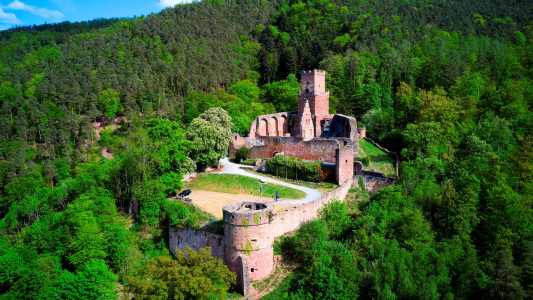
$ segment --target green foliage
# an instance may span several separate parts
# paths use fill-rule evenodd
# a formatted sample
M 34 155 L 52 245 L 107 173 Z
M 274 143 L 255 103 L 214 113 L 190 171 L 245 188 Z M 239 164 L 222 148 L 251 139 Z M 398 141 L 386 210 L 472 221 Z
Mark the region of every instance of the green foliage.
M 123 108 L 120 103 L 119 92 L 118 92 L 111 88 L 109 88 L 100 92 L 98 96 L 98 107 L 104 114 L 107 119 L 112 119 L 118 114 L 122 113 Z
M 168 226 L 195 226 L 211 217 L 185 204 L 164 199 L 181 187 L 181 175 L 215 161 L 227 152 L 226 133 L 233 132 L 245 136 L 257 115 L 296 110 L 299 85 L 295 74 L 303 69 L 321 68 L 327 71 L 327 87 L 330 92 L 330 111 L 357 117 L 367 128 L 368 135 L 384 146 L 401 154 L 402 166 L 397 186 L 380 191 L 356 210 L 358 218 L 347 217 L 341 205 L 328 206 L 320 222 L 302 227 L 304 232 L 286 240 L 289 251 L 301 266 L 284 283 L 276 298 L 468 298 L 532 298 L 531 265 L 533 167 L 531 41 L 531 1 L 519 1 L 508 4 L 492 1 L 392 1 L 307 1 L 301 2 L 243 1 L 236 3 L 209 1 L 177 6 L 146 17 L 22 27 L 0 32 L 0 291 L 5 298 L 115 298 L 117 276 L 132 275 L 163 250 Z M 188 281 L 179 276 L 165 287 L 159 280 L 141 280 L 139 296 L 165 297 L 175 292 L 183 298 L 221 298 L 217 291 L 203 293 L 203 274 Z M 224 135 L 201 127 L 215 124 L 214 120 L 192 121 L 216 106 L 227 111 L 232 123 L 224 121 Z M 213 189 L 237 191 L 239 186 L 259 192 L 259 183 L 234 178 L 207 182 Z M 97 144 L 91 120 L 107 120 L 124 115 L 124 123 L 102 132 Z M 264 184 L 264 195 L 278 191 L 286 198 L 304 197 L 295 192 Z M 286 168 L 281 160 L 277 175 L 296 173 L 298 161 Z M 106 147 L 115 158 L 100 161 L 96 145 Z M 380 163 L 367 153 L 370 167 Z M 306 171 L 313 179 L 315 166 Z
M 294 74 L 289 74 L 286 80 L 277 81 L 263 85 L 261 92 L 261 98 L 268 102 L 273 104 L 276 111 L 290 111 L 297 110 L 298 100 L 297 94 L 301 87 Z
M 245 228 L 247 228 L 249 224 L 249 223 L 247 219 L 242 219 L 242 223 Z
M 246 243 L 243 248 L 244 250 L 247 254 L 247 255 L 251 255 L 251 254 L 253 250 L 253 246 L 250 241 L 246 241 Z
M 211 108 L 192 121 L 186 133 L 186 138 L 191 141 L 194 147 L 193 154 L 193 158 L 197 163 L 205 166 L 209 164 L 215 163 L 226 155 L 230 140 L 231 132 L 231 119 L 227 113 L 227 112 L 220 108 Z
M 74 274 L 67 271 L 62 271 L 56 279 L 51 283 L 51 287 L 45 293 L 44 297 L 51 299 L 108 299 L 117 297 L 116 282 L 116 277 L 102 260 L 90 260 L 85 263 L 80 270 Z
M 203 224 L 208 221 L 214 220 L 213 216 L 193 205 L 184 203 L 180 201 L 167 201 L 164 207 L 169 219 L 169 225 L 173 227 L 194 227 L 198 228 Z
M 187 247 L 184 252 L 177 249 L 176 258 L 172 259 L 167 255 L 157 257 L 149 261 L 146 266 L 136 276 L 127 276 L 125 279 L 125 291 L 129 296 L 137 298 L 155 297 L 175 299 L 188 298 L 223 298 L 231 284 L 235 283 L 236 275 L 228 270 L 221 260 L 211 256 L 211 250 L 209 247 L 201 249 L 197 252 Z
M 250 148 L 245 147 L 241 147 L 236 151 L 235 158 L 237 162 L 240 162 L 242 158 L 243 161 L 247 159 L 248 159 L 249 149 Z
M 267 172 L 270 174 L 283 177 L 305 181 L 316 182 L 321 182 L 328 176 L 325 172 L 324 167 L 320 161 L 302 161 L 302 159 L 294 158 L 281 155 L 277 155 L 274 157 L 267 160 Z
M 360 176 L 358 179 L 358 183 L 359 187 L 362 191 L 365 191 L 366 189 L 364 182 L 364 179 Z
M 331 202 L 327 203 L 319 212 L 318 215 L 325 223 L 332 238 L 335 239 L 340 239 L 346 229 L 347 230 L 349 228 L 350 218 L 348 215 L 346 205 L 337 198 L 333 198 Z

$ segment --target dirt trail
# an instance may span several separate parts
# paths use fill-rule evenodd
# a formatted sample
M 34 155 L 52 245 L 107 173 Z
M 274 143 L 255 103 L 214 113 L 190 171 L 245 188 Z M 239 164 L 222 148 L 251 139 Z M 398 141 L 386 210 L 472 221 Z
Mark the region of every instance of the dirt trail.
M 117 123 L 124 121 L 124 117 L 117 117 L 108 122 L 93 122 L 92 125 L 95 135 L 96 141 L 99 141 L 101 137 L 101 131 L 107 128 L 111 128 L 113 132 L 115 130 L 120 127 Z M 114 155 L 110 152 L 105 147 L 101 149 L 102 155 L 102 156 L 108 159 L 114 158 Z

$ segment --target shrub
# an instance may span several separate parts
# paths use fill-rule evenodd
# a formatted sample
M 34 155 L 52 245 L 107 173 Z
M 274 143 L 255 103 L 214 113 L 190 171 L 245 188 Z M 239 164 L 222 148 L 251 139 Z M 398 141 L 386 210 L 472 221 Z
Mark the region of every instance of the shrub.
M 320 161 L 304 161 L 298 158 L 293 158 L 281 155 L 277 155 L 267 161 L 267 172 L 273 175 L 295 179 L 299 180 L 315 182 L 322 182 L 328 175 L 323 165 Z
M 357 161 L 361 161 L 365 167 L 368 167 L 370 163 L 370 160 L 368 156 L 363 156 L 365 157 L 355 157 L 354 159 Z
M 244 146 L 237 150 L 236 153 L 235 159 L 238 163 L 242 159 L 243 161 L 247 159 L 249 154 L 249 150 L 248 148 Z

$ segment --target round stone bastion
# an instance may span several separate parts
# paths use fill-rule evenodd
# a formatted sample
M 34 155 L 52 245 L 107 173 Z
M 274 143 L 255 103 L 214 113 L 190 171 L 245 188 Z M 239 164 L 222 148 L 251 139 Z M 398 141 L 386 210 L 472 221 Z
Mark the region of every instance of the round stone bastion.
M 257 201 L 242 201 L 223 206 L 224 228 L 224 236 L 226 248 L 225 258 L 228 268 L 237 274 L 237 283 L 244 279 L 257 280 L 264 278 L 270 274 L 273 268 L 273 246 L 274 234 L 271 229 L 271 223 L 273 219 L 273 206 L 267 202 Z

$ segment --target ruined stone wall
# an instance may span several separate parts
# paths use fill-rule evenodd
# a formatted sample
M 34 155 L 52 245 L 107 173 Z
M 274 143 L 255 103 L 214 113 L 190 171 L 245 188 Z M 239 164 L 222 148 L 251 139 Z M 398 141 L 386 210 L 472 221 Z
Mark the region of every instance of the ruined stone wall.
M 274 214 L 270 229 L 271 233 L 269 233 L 275 237 L 280 236 L 288 232 L 291 232 L 298 229 L 306 222 L 316 219 L 319 211 L 324 205 L 330 202 L 333 198 L 337 198 L 343 201 L 352 185 L 352 178 L 349 178 L 337 189 L 324 195 L 320 198 L 314 201 Z
M 196 251 L 202 248 L 209 246 L 212 250 L 212 256 L 222 259 L 224 259 L 224 251 L 225 247 L 224 242 L 224 236 L 222 235 L 203 230 L 192 228 L 175 228 L 171 227 L 169 234 L 169 247 L 171 252 L 176 256 L 176 248 L 177 248 L 183 251 L 187 245 Z
M 336 179 L 338 183 L 346 182 L 345 181 L 352 178 L 354 174 L 354 144 L 350 145 L 342 146 L 336 150 Z
M 282 112 L 277 114 L 264 115 L 258 116 L 251 124 L 249 137 L 253 139 L 257 139 L 263 136 L 285 136 L 290 133 L 288 128 L 289 122 L 291 115 L 296 114 L 296 112 Z
M 246 144 L 246 139 L 242 137 L 237 133 L 235 133 L 231 135 L 231 139 L 229 147 L 229 156 L 231 157 L 235 157 L 236 151 L 242 147 L 244 147 Z
M 303 141 L 299 138 L 295 137 L 262 137 L 261 140 L 264 144 L 264 146 L 255 146 L 250 149 L 249 156 L 251 158 L 271 158 L 274 154 L 283 152 L 286 156 L 296 157 L 308 160 L 319 160 L 323 162 L 332 163 L 336 162 L 335 155 L 335 151 L 340 145 L 344 143 L 344 139 L 315 139 L 308 141 Z
M 357 121 L 356 119 L 352 117 L 339 114 L 335 114 L 330 124 L 330 129 L 328 135 L 332 135 L 333 134 L 337 137 L 344 137 L 348 138 L 353 141 L 357 140 L 359 136 L 358 134 Z

